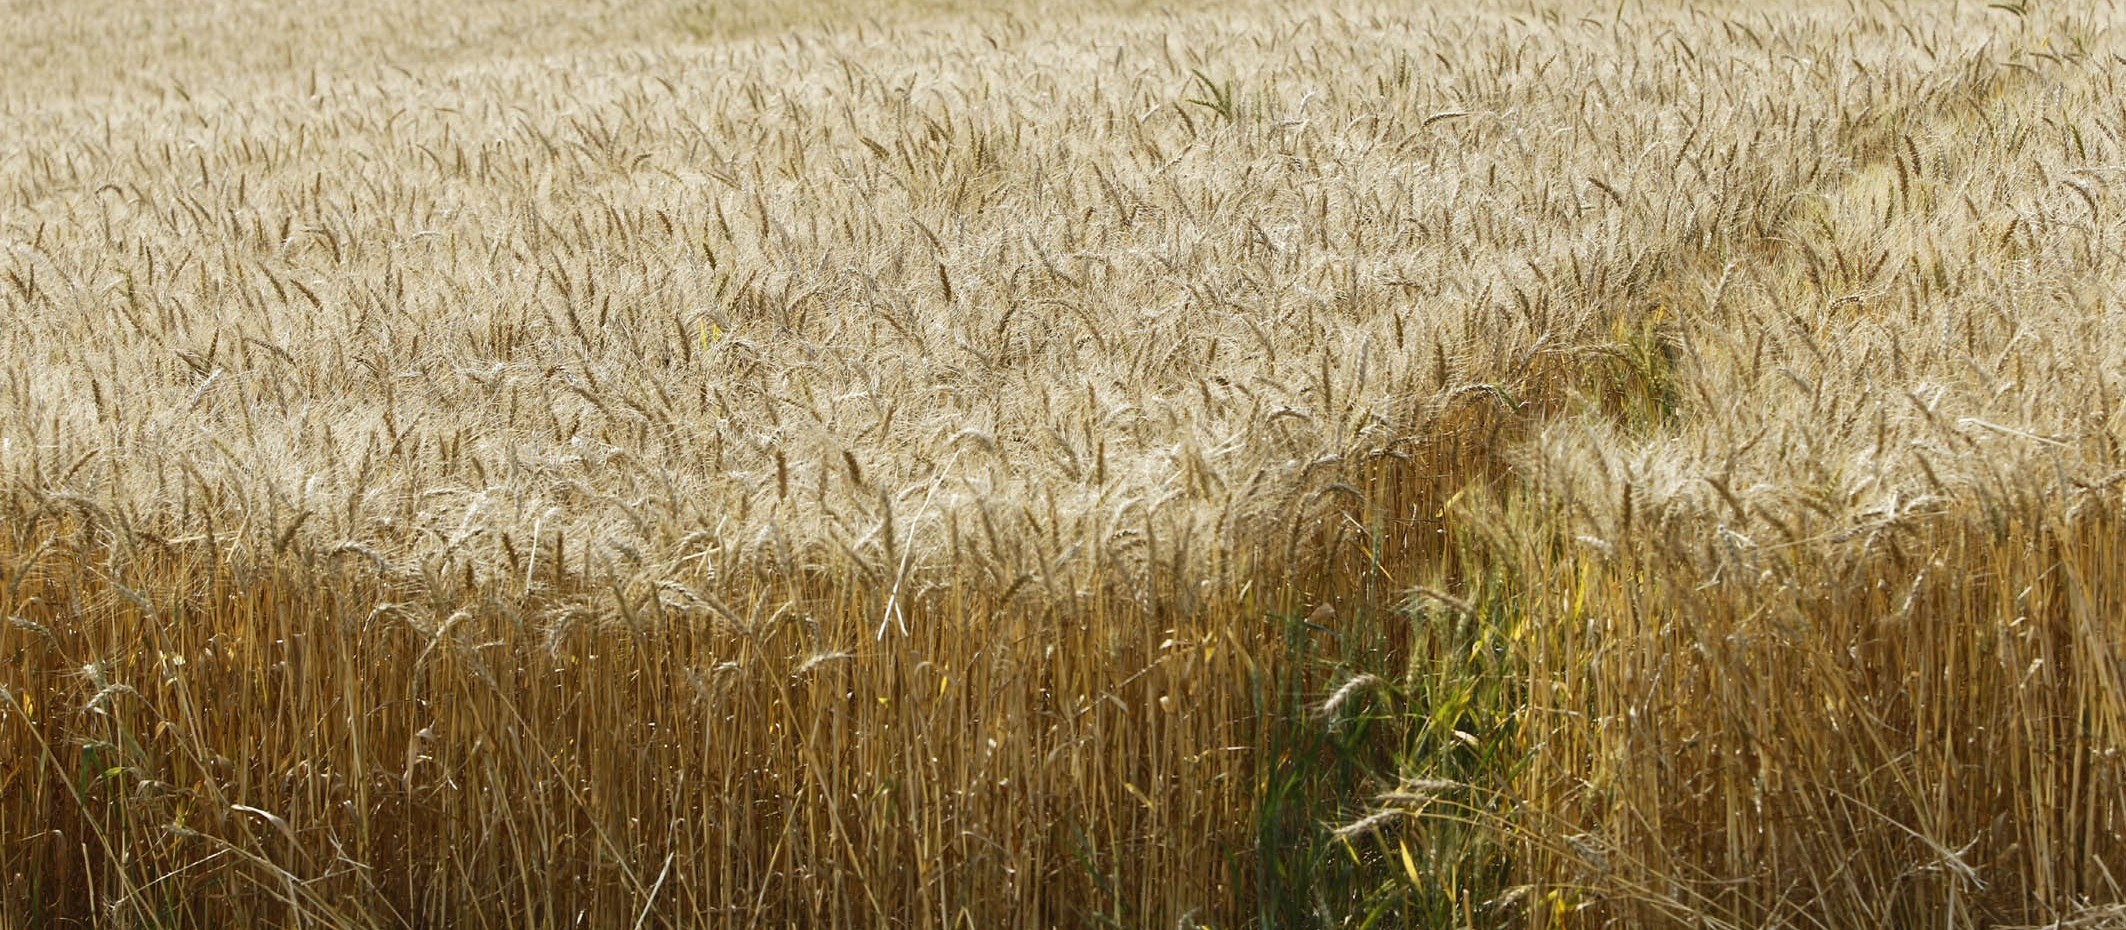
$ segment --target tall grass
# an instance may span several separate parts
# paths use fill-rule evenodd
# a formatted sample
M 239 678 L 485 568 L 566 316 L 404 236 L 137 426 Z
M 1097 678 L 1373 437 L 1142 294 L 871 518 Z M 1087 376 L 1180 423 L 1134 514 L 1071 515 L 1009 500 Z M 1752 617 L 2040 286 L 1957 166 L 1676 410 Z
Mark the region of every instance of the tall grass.
M 259 21 L 212 2 L 158 7 L 174 30 L 120 28 L 147 13 L 39 6 L 0 48 L 26 63 L 0 100 L 15 129 L 0 172 L 0 914 L 35 925 L 636 926 L 1990 925 L 2104 918 L 2119 850 L 2116 331 L 2115 10 L 1538 4 L 1522 9 L 1260 4 L 1014 10 L 881 4 L 837 21 L 810 4 L 435 5 L 374 0 Z M 51 56 L 109 32 L 103 53 Z

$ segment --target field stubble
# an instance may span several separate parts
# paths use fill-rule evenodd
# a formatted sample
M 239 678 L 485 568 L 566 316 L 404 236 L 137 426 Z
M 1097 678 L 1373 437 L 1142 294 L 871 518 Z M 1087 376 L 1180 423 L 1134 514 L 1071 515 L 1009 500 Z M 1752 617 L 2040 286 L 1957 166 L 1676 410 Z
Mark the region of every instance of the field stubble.
M 562 9 L 523 19 L 467 3 L 414 30 L 383 5 L 345 4 L 245 45 L 211 4 L 174 5 L 201 22 L 145 75 L 48 55 L 0 94 L 16 133 L 0 160 L 0 477 L 8 520 L 0 538 L 0 908 L 35 922 L 92 915 L 119 925 L 1006 925 L 1344 922 L 1426 891 L 1425 920 L 1840 925 L 2041 923 L 2120 898 L 2121 633 L 2116 175 L 2123 133 L 2110 10 L 1800 8 L 1778 11 L 1221 7 L 871 15 L 784 32 L 769 7 Z M 53 5 L 14 38 L 74 36 L 96 19 Z

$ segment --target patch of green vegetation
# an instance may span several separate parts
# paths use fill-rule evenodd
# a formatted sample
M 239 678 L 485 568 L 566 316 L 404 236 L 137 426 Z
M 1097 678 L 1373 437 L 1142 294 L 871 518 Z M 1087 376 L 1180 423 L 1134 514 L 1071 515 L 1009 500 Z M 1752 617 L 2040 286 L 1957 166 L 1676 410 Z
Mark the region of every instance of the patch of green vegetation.
M 1264 765 L 1257 779 L 1257 925 L 1263 928 L 1334 927 L 1474 928 L 1506 925 L 1516 919 L 1510 879 L 1511 848 L 1506 793 L 1526 757 L 1520 730 L 1526 677 L 1517 669 L 1511 647 L 1519 616 L 1507 583 L 1486 576 L 1466 599 L 1423 587 L 1397 611 L 1353 618 L 1338 629 L 1296 618 L 1282 617 L 1284 658 L 1278 671 L 1257 682 Z

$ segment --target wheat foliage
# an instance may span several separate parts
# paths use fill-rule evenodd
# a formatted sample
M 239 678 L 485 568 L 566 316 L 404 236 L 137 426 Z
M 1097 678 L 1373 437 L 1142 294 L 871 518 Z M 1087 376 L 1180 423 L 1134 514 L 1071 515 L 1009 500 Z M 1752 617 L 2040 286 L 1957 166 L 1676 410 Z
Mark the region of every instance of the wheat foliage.
M 1288 757 L 1266 751 L 1267 682 L 1298 682 L 1328 722 L 1390 682 L 1308 681 L 1281 616 L 1310 615 L 1322 634 L 1401 623 L 1404 591 L 1426 583 L 1452 616 L 1513 604 L 1508 649 L 1525 682 L 1498 836 L 1529 885 L 1499 919 L 1838 925 L 2055 921 L 2118 897 L 2120 692 L 2116 174 L 2122 133 L 2112 7 L 1636 4 L 772 5 L 353 2 L 259 6 L 195 0 L 162 5 L 27 3 L 0 48 L 15 63 L 0 98 L 0 654 L 0 908 L 33 922 L 88 917 L 120 925 L 1243 925 L 1263 884 L 1251 820 Z M 1401 662 L 1423 638 L 1393 634 L 1380 647 Z

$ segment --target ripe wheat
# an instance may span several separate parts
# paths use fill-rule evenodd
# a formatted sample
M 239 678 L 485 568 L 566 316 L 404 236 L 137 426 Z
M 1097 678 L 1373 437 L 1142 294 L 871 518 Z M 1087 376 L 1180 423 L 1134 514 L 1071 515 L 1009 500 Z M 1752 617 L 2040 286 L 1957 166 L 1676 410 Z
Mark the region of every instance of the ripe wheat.
M 1400 887 L 1442 886 L 1452 922 L 1862 926 L 2096 921 L 2121 899 L 2126 573 L 2120 566 L 2120 223 L 2112 194 L 2126 145 L 2115 6 L 1588 4 L 992 4 L 309 2 L 263 7 L 29 3 L 1 40 L 0 120 L 0 881 L 0 916 L 135 925 L 989 926 L 1247 924 L 1287 878 L 1262 864 L 1280 777 L 1321 755 L 1275 751 L 1280 725 L 1496 753 L 1468 772 L 1388 771 L 1332 800 L 1343 821 L 1299 823 Z M 1493 730 L 1447 724 L 1423 675 L 1482 655 L 1511 685 L 1488 690 Z M 1444 844 L 1456 822 L 1512 864 L 1510 881 L 1479 896 Z

